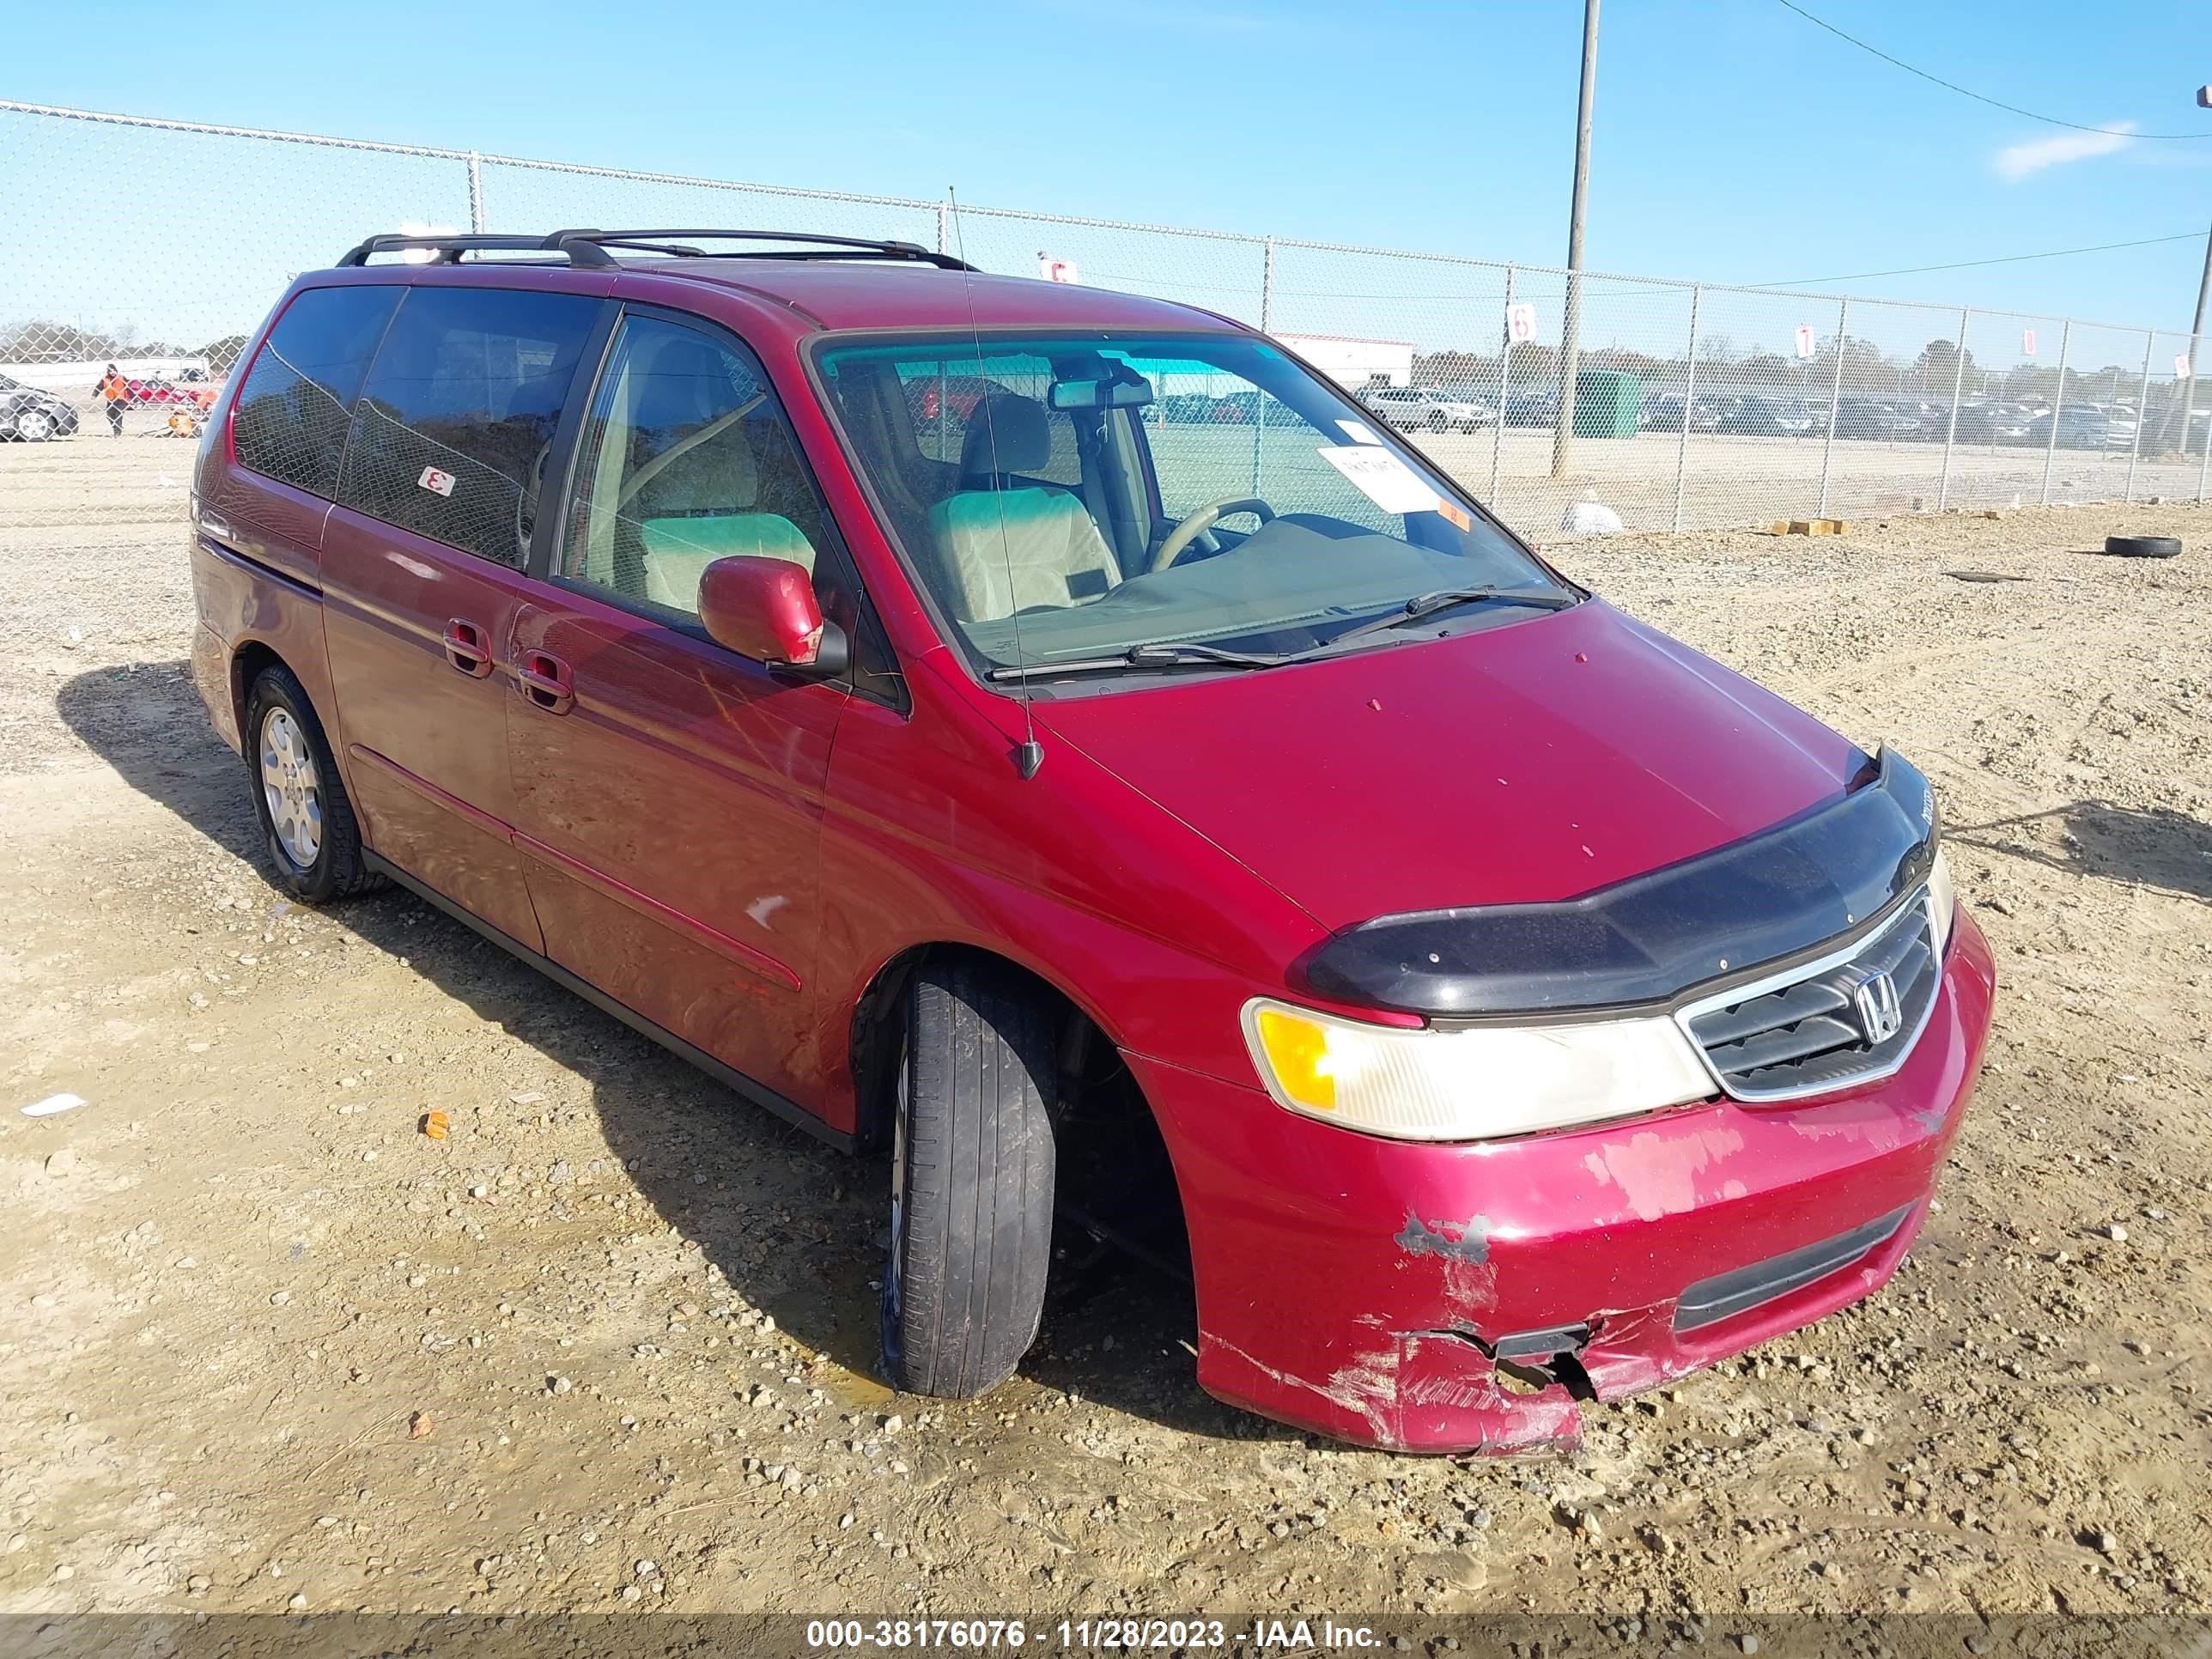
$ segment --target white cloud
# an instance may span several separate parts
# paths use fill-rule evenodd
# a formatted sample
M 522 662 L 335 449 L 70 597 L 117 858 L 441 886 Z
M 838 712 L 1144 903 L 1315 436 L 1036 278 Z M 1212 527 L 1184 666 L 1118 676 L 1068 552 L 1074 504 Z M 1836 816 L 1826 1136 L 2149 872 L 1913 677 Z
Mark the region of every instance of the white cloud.
M 1997 151 L 1991 161 L 1996 171 L 2007 179 L 2018 180 L 2048 167 L 2118 152 L 2132 146 L 2136 141 L 2129 135 L 2134 122 L 2113 123 L 2114 131 L 2103 132 L 2075 131 L 2006 147 Z

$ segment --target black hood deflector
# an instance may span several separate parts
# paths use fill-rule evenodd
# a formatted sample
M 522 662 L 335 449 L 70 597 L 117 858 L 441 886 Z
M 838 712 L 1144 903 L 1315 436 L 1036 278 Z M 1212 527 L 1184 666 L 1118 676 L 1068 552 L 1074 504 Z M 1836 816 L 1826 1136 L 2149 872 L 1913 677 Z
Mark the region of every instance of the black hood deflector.
M 1803 952 L 1865 922 L 1927 878 L 1937 841 L 1933 794 L 1924 776 L 1885 747 L 1856 787 L 1756 835 L 1567 901 L 1468 907 L 1385 916 L 1342 930 L 1304 957 L 1298 971 L 1314 993 L 1340 1002 L 1446 1018 L 1632 1008 L 1668 1003 L 1690 988 Z

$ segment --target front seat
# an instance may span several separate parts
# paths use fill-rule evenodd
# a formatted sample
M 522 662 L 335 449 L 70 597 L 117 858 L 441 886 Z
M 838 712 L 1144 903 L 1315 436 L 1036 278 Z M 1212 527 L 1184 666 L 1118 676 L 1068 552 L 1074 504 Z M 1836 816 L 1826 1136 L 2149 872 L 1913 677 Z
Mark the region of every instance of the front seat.
M 969 420 L 963 447 L 961 490 L 936 502 L 927 514 L 930 532 L 949 583 L 954 614 L 962 621 L 996 619 L 1033 606 L 1063 608 L 1101 597 L 1122 580 L 1118 562 L 1082 500 L 1069 491 L 1032 485 L 1011 488 L 1014 475 L 1035 475 L 1051 463 L 1051 433 L 1047 410 L 1038 401 L 1009 392 L 993 392 Z

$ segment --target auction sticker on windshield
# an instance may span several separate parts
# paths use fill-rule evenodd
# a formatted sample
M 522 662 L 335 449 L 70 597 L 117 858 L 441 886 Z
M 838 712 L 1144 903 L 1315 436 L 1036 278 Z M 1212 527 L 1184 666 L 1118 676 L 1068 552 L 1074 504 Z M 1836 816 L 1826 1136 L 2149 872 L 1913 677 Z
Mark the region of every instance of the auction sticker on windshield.
M 1399 514 L 1436 510 L 1440 498 L 1438 493 L 1394 453 L 1379 447 L 1360 446 L 1322 446 L 1317 452 L 1382 511 Z

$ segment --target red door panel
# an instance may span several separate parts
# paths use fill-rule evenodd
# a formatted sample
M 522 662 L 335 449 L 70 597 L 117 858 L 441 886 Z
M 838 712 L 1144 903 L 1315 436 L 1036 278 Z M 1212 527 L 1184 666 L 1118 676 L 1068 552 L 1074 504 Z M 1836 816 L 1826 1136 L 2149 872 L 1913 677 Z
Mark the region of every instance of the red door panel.
M 338 507 L 331 510 L 324 540 L 324 585 L 329 659 L 341 709 L 346 775 L 368 844 L 380 854 L 534 951 L 544 946 L 521 863 L 509 831 L 514 807 L 506 750 L 506 705 L 514 696 L 514 663 L 504 651 L 528 585 L 520 573 Z
M 549 957 L 691 1044 L 811 1109 L 819 1092 L 810 1014 L 818 912 L 816 856 L 831 741 L 846 693 L 833 686 L 788 683 L 716 646 L 570 589 L 546 585 L 515 616 L 510 655 L 529 672 L 507 700 L 518 845 L 530 855 L 529 882 Z

